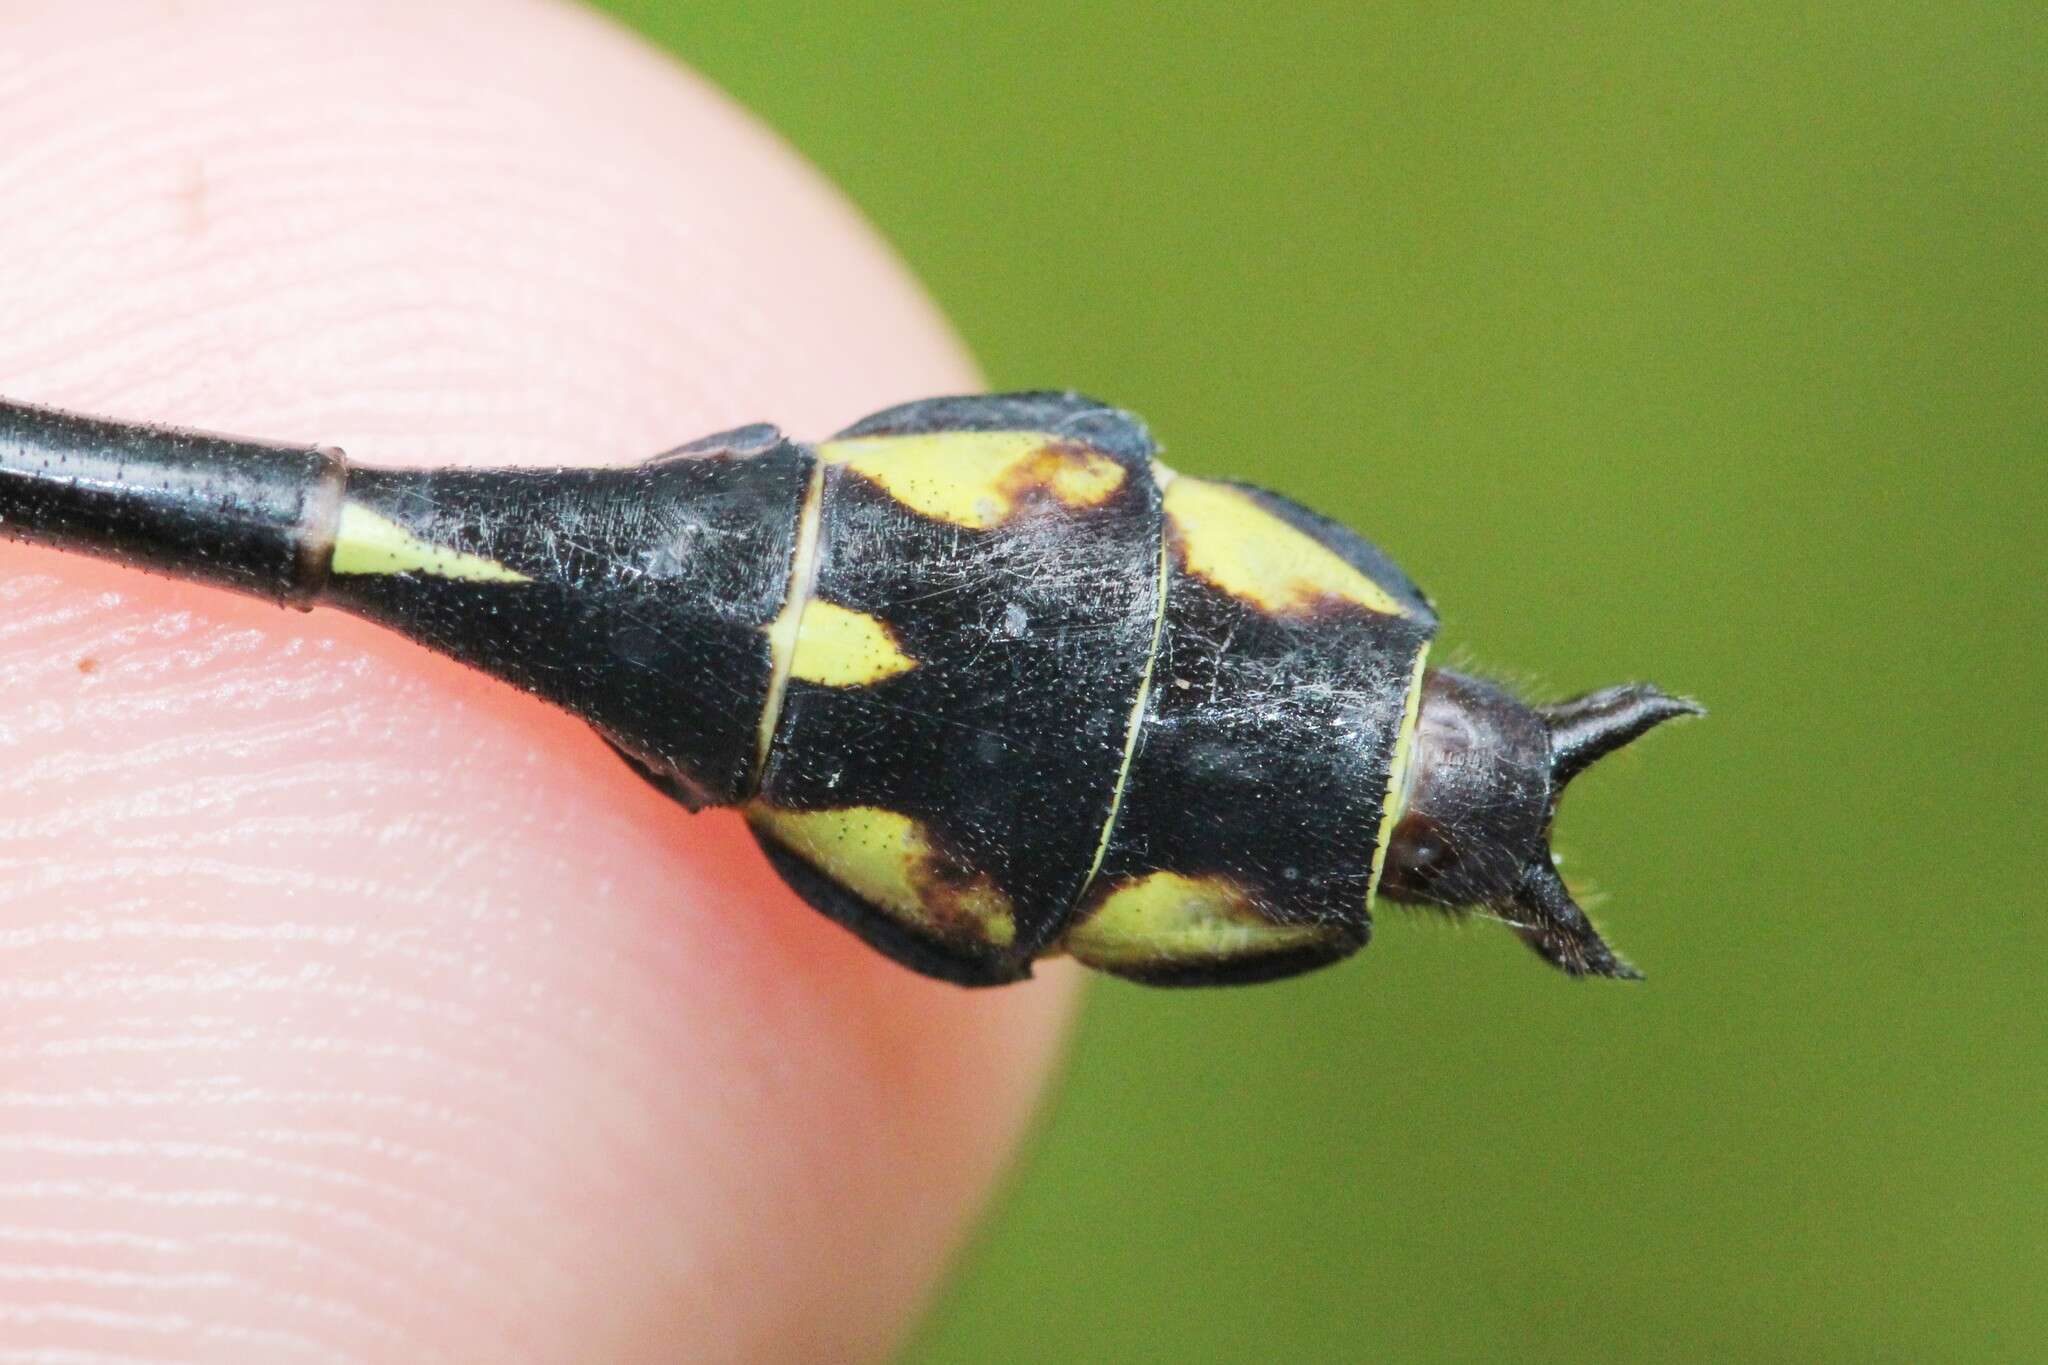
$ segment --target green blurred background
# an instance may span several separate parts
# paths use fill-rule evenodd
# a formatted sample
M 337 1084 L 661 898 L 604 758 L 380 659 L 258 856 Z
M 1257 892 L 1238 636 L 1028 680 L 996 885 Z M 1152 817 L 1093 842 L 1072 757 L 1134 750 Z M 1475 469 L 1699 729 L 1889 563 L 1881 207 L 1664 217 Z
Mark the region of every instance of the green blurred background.
M 1441 653 L 1547 696 L 1643 676 L 1706 699 L 1713 718 L 1661 734 L 1573 789 L 1558 839 L 1575 882 L 1613 893 L 1595 913 L 1651 979 L 1637 988 L 1567 983 L 1502 933 L 1383 913 L 1375 945 L 1348 965 L 1290 984 L 1191 995 L 1098 984 L 1035 1151 L 909 1354 L 912 1360 L 2035 1360 L 2048 1358 L 2048 1020 L 2044 1002 L 2044 514 L 2048 514 L 2046 9 L 2038 4 L 1436 5 L 1029 3 L 888 4 L 611 0 L 607 7 L 730 89 L 833 177 L 897 244 L 1001 386 L 1080 386 L 1145 413 L 1182 469 L 1256 478 L 1377 537 L 1435 595 L 1447 621 Z

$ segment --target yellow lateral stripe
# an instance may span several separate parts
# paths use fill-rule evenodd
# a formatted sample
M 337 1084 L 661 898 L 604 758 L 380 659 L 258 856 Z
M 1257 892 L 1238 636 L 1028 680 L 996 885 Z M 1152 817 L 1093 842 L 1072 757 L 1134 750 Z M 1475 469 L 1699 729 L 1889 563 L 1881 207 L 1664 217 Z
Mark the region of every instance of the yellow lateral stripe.
M 758 725 L 755 764 L 747 786 L 749 793 L 757 787 L 766 768 L 792 668 L 802 615 L 811 597 L 817 569 L 817 550 L 823 498 L 824 461 L 814 464 L 800 511 L 785 597 L 774 619 L 765 627 L 771 653 L 771 676 L 769 690 Z
M 914 435 L 850 437 L 824 443 L 818 449 L 823 460 L 842 465 L 924 516 L 974 529 L 989 529 L 1009 518 L 1022 494 L 1041 489 L 1061 502 L 1077 508 L 1098 505 L 1122 487 L 1127 471 L 1111 458 L 1048 433 L 1025 431 L 919 433 Z
M 876 618 L 815 597 L 806 605 L 799 623 L 790 664 L 790 676 L 817 685 L 844 688 L 869 686 L 914 669 L 917 662 L 902 651 L 887 624 Z
M 1385 615 L 1405 615 L 1403 604 L 1331 550 L 1257 505 L 1241 491 L 1203 479 L 1180 477 L 1166 489 L 1165 512 L 1178 531 L 1188 572 L 1226 593 L 1277 614 L 1303 611 L 1325 597 L 1336 597 Z
M 330 572 L 345 575 L 398 574 L 416 572 L 451 580 L 512 583 L 530 582 L 531 578 L 489 558 L 433 544 L 386 517 L 357 503 L 344 502 L 339 515 Z
M 1169 578 L 1169 557 L 1166 539 L 1162 534 L 1158 561 L 1154 631 L 1127 726 L 1124 748 L 1111 803 L 1090 868 L 1076 897 L 1077 902 L 1092 886 L 1106 857 L 1127 787 L 1138 739 L 1149 702 L 1157 658 L 1163 636 Z M 1163 473 L 1162 485 L 1173 477 L 1172 472 L 1154 463 L 1155 480 Z
M 1366 902 L 1369 912 L 1374 904 L 1387 855 L 1391 835 L 1405 808 L 1419 722 L 1419 710 L 1429 646 L 1426 641 L 1418 654 L 1405 700 L 1402 724 L 1392 753 L 1388 788 L 1385 797 L 1369 878 Z
M 1088 918 L 1075 925 L 1065 938 L 1065 948 L 1084 963 L 1101 966 L 1224 961 L 1253 952 L 1279 951 L 1312 943 L 1327 935 L 1327 927 L 1310 924 L 1287 925 L 1270 922 L 1248 903 L 1243 889 L 1224 876 L 1191 877 L 1170 871 L 1156 871 L 1114 890 Z

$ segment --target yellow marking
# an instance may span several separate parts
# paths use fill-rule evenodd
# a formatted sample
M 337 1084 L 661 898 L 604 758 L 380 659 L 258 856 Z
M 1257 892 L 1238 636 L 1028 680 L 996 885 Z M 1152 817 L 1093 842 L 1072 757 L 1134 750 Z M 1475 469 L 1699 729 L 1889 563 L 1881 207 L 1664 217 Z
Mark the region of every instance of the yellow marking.
M 958 938 L 964 934 L 1003 949 L 1013 945 L 1016 931 L 1012 906 L 985 873 L 968 872 L 938 854 L 917 821 L 899 813 L 870 806 L 807 812 L 787 811 L 758 801 L 747 806 L 748 821 L 854 895 L 908 925 L 933 936 Z
M 1405 809 L 1410 790 L 1410 779 L 1419 724 L 1419 710 L 1429 646 L 1426 641 L 1418 653 L 1404 703 L 1403 717 L 1391 758 L 1390 774 L 1369 877 L 1366 902 L 1369 912 L 1374 904 L 1387 855 L 1391 835 Z
M 1076 959 L 1093 966 L 1107 967 L 1218 962 L 1301 947 L 1322 940 L 1329 931 L 1321 925 L 1277 925 L 1259 914 L 1240 885 L 1223 876 L 1192 877 L 1158 870 L 1115 889 L 1092 914 L 1068 931 L 1063 944 Z
M 843 688 L 869 686 L 916 668 L 916 661 L 902 652 L 887 624 L 877 618 L 814 597 L 803 610 L 791 659 L 790 676 L 814 684 Z
M 755 764 L 747 789 L 752 791 L 765 771 L 794 662 L 801 618 L 812 594 L 817 568 L 817 548 L 821 515 L 824 466 L 822 460 L 813 466 L 800 513 L 785 597 L 774 619 L 765 627 L 771 654 L 771 677 L 768 693 L 758 725 Z
M 353 575 L 420 573 L 453 580 L 514 583 L 531 582 L 531 578 L 491 559 L 431 543 L 390 519 L 355 502 L 344 502 L 338 520 L 330 572 Z
M 1087 447 L 1043 432 L 998 431 L 994 432 L 952 432 L 843 438 L 819 446 L 821 458 L 846 467 L 920 514 L 973 529 L 990 529 L 1009 518 L 1026 495 L 1042 491 L 1071 508 L 1101 505 L 1123 485 L 1127 471 L 1114 460 Z
M 1335 597 L 1383 614 L 1404 615 L 1406 610 L 1395 598 L 1328 548 L 1263 509 L 1240 490 L 1183 475 L 1165 488 L 1164 511 L 1177 529 L 1188 571 L 1224 592 L 1279 615 L 1312 609 L 1319 600 Z
M 1122 757 L 1113 792 L 1111 806 L 1101 832 L 1092 862 L 1077 897 L 1084 896 L 1093 883 L 1105 859 L 1121 808 L 1134 758 L 1137 741 L 1147 709 L 1166 616 L 1169 560 L 1168 548 L 1162 535 L 1158 557 L 1154 631 L 1129 719 Z M 1154 465 L 1155 479 L 1163 467 Z

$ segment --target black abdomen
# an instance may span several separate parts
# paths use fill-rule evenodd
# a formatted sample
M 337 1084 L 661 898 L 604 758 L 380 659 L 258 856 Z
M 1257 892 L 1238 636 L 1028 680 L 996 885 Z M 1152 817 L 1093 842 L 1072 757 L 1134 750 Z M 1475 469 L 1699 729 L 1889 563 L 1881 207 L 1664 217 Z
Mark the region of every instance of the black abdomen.
M 1320 965 L 1362 945 L 1434 617 L 1413 584 L 1362 539 L 1271 494 L 1167 472 L 1136 418 L 1071 394 L 1027 394 L 925 401 L 878 414 L 814 449 L 750 426 L 633 467 L 523 470 L 351 470 L 337 453 L 126 426 L 0 403 L 0 532 L 84 549 L 304 605 L 328 602 L 366 615 L 582 716 L 660 787 L 688 805 L 741 805 L 773 863 L 807 900 L 907 966 L 968 985 L 1016 980 L 1049 952 L 1157 983 L 1252 981 Z
M 917 404 L 875 416 L 825 445 L 816 569 L 775 739 L 750 818 L 779 863 L 806 863 L 838 891 L 809 897 L 886 950 L 931 973 L 973 982 L 1013 980 L 1056 938 L 1089 880 L 1115 794 L 1157 621 L 1160 507 L 1143 430 L 1102 407 L 1053 396 Z M 887 674 L 870 678 L 868 632 L 897 653 Z
M 783 606 L 814 454 L 766 426 L 716 436 L 637 466 L 554 470 L 352 470 L 326 599 L 393 626 L 579 714 L 692 807 L 735 803 L 746 795 L 754 771 L 760 718 L 769 696 L 772 664 L 766 629 Z M 402 535 L 421 547 L 452 550 L 452 560 L 405 567 Z M 388 556 L 377 537 L 394 539 Z
M 748 815 L 776 867 L 814 904 L 909 966 L 969 985 L 1015 980 L 1043 953 L 1067 950 L 1096 967 L 1161 984 L 1267 979 L 1334 960 L 1364 944 L 1396 759 L 1435 619 L 1417 589 L 1367 542 L 1270 494 L 1171 475 L 1135 418 L 1071 395 L 1025 395 L 916 404 L 871 418 L 825 446 L 815 577 L 765 774 Z

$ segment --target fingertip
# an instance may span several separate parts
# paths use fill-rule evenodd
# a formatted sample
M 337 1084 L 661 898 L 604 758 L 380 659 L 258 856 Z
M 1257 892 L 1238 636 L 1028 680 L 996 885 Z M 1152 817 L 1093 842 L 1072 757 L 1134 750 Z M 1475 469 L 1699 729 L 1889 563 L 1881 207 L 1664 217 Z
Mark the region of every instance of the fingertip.
M 205 1354 L 255 1342 L 386 1359 L 473 1355 L 482 1341 L 539 1357 L 874 1355 L 894 1340 L 1017 1140 L 1073 1000 L 1068 968 L 1003 992 L 966 993 L 908 975 L 794 901 L 729 814 L 688 817 L 647 790 L 581 725 L 372 628 L 7 546 L 0 559 L 0 958 L 0 1075 L 17 1162 L 0 1182 L 1 1255 L 35 1271 L 0 1281 L 0 1303 L 49 1351 Z M 370 463 L 630 460 L 718 428 L 765 418 L 812 437 L 901 398 L 974 388 L 972 366 L 901 267 L 836 194 L 721 97 L 589 14 L 543 3 L 207 4 L 25 7 L 8 40 L 25 59 L 1 89 L 0 368 L 11 397 L 343 447 Z

